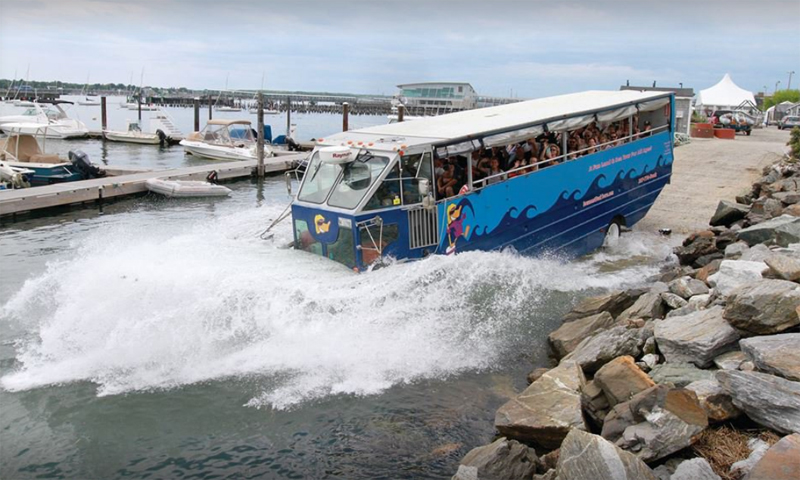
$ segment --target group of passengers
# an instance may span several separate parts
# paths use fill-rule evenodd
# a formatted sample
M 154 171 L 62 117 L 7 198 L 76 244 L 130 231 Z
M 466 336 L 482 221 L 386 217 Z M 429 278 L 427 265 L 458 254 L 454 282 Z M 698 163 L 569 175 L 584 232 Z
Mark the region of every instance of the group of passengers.
M 601 130 L 595 122 L 567 133 L 558 133 L 549 132 L 523 142 L 514 143 L 504 147 L 494 147 L 473 151 L 471 155 L 472 178 L 474 185 L 491 184 L 513 177 L 551 166 L 587 155 L 617 147 L 651 130 L 650 122 L 646 122 L 640 132 L 638 118 L 634 117 L 632 131 L 628 119 L 610 123 Z M 446 198 L 469 191 L 466 158 L 461 155 L 435 160 L 436 191 L 439 198 Z M 565 134 L 567 135 L 567 152 L 561 152 Z

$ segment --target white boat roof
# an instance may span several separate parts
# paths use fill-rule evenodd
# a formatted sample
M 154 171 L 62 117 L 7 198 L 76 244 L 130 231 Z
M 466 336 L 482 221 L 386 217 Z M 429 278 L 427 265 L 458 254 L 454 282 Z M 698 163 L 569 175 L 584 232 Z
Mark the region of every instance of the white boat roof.
M 208 125 L 231 125 L 238 124 L 247 125 L 251 125 L 251 121 L 247 120 L 237 119 L 233 120 L 229 119 L 212 119 L 207 122 Z
M 667 97 L 672 92 L 652 92 L 626 90 L 622 91 L 589 91 L 543 98 L 504 105 L 477 109 L 430 117 L 425 117 L 412 121 L 382 125 L 334 134 L 319 141 L 322 145 L 337 145 L 349 142 L 369 142 L 413 145 L 427 143 L 446 143 L 514 129 L 527 125 L 541 124 L 582 114 L 633 105 L 655 99 Z M 373 148 L 383 149 L 379 145 Z

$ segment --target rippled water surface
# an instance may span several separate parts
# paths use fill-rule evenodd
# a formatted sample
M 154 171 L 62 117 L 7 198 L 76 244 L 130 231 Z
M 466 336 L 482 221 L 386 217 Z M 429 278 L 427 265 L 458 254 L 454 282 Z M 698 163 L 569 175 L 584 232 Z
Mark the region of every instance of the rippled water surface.
M 149 196 L 113 203 L 102 214 L 90 209 L 2 224 L 0 231 L 0 478 L 450 478 L 466 451 L 492 439 L 494 410 L 524 386 L 524 376 L 534 366 L 547 364 L 546 335 L 558 325 L 560 315 L 582 296 L 645 281 L 669 256 L 669 241 L 642 233 L 628 234 L 616 248 L 568 262 L 555 258 L 528 258 L 509 253 L 470 253 L 396 265 L 359 275 L 324 259 L 284 248 L 291 238 L 289 222 L 281 223 L 272 242 L 257 236 L 289 201 L 281 179 L 268 179 L 261 185 L 247 181 L 232 183 L 232 198 L 212 200 L 167 200 Z M 154 153 L 137 149 L 134 154 L 152 160 Z

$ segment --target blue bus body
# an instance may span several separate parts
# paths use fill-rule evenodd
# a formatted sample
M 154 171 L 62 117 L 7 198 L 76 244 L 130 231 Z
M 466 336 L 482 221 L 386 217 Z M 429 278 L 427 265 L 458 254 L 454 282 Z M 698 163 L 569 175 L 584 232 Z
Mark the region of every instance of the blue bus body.
M 631 227 L 645 216 L 663 188 L 670 182 L 673 160 L 674 99 L 670 98 L 669 113 L 669 128 L 629 141 L 618 146 L 517 176 L 450 198 L 438 200 L 426 215 L 435 220 L 436 241 L 421 245 L 413 240 L 416 234 L 410 223 L 424 209 L 418 206 L 401 206 L 369 212 L 345 211 L 295 202 L 292 207 L 296 247 L 330 258 L 362 272 L 382 256 L 401 260 L 423 258 L 432 254 L 450 254 L 474 250 L 486 251 L 511 249 L 524 254 L 552 253 L 570 257 L 586 254 L 602 245 L 609 225 L 613 223 Z M 380 251 L 370 248 L 379 245 Z

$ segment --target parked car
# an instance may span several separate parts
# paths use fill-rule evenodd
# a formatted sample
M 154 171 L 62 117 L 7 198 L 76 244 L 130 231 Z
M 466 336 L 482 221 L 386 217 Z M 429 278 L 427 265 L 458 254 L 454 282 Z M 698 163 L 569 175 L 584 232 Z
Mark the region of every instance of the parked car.
M 784 116 L 778 123 L 778 129 L 791 129 L 795 127 L 800 127 L 800 116 Z

